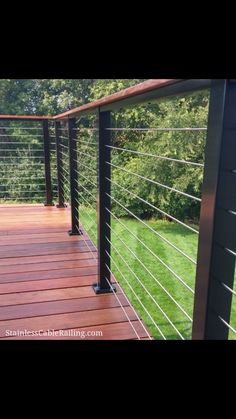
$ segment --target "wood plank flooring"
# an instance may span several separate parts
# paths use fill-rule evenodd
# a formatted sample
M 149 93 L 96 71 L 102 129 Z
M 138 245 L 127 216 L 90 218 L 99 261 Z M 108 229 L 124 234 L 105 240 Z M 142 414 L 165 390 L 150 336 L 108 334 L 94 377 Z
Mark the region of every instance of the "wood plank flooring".
M 121 340 L 148 339 L 148 333 L 119 286 L 116 294 L 95 295 L 91 285 L 97 281 L 97 250 L 84 230 L 84 236 L 74 236 L 70 237 L 67 233 L 70 227 L 70 209 L 59 209 L 55 207 L 45 207 L 41 205 L 0 205 L 0 340 L 57 339 L 86 339 Z

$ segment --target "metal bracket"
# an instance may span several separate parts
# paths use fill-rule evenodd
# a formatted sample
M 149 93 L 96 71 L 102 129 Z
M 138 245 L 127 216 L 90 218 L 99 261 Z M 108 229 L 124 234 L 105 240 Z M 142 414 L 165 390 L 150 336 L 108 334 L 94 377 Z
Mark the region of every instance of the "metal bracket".
M 114 285 L 110 284 L 110 288 L 101 288 L 99 284 L 96 283 L 92 285 L 93 291 L 94 289 L 95 294 L 101 294 L 112 293 L 117 291 Z

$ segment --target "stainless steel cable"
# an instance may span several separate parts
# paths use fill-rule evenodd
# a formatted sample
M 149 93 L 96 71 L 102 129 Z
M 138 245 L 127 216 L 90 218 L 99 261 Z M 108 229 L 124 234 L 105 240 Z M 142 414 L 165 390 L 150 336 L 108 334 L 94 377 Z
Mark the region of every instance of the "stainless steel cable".
M 129 192 L 137 198 L 144 202 L 149 204 L 152 207 L 161 213 L 173 220 L 190 230 L 197 234 L 199 234 L 199 232 L 193 228 L 182 222 L 159 208 L 154 206 L 136 195 L 129 191 Z M 125 207 L 114 198 L 112 198 L 108 193 L 108 196 L 116 202 L 124 209 L 130 214 L 134 216 L 137 219 L 142 222 L 142 220 Z M 149 229 L 149 226 L 145 223 L 143 222 L 143 224 L 147 226 Z M 123 188 L 122 186 L 121 188 Z
M 174 300 L 172 296 L 158 280 L 154 275 L 153 278 L 155 281 L 163 290 L 172 300 L 179 308 L 180 310 L 184 312 L 184 313 L 190 321 L 192 321 L 191 317 L 186 313 L 184 309 L 183 310 L 181 306 L 180 306 L 176 300 Z M 145 244 L 146 243 L 141 242 L 147 249 L 148 251 L 152 252 L 151 249 L 148 248 Z M 133 234 L 133 236 L 137 238 L 139 240 L 136 235 L 134 235 L 131 231 L 127 229 L 129 231 Z M 154 253 L 153 255 L 155 255 Z
M 236 333 L 236 329 L 235 329 L 228 323 L 220 316 L 218 314 L 218 318 L 231 330 L 235 335 Z
M 193 162 L 184 160 L 177 159 L 163 156 L 155 155 L 150 153 L 146 153 L 135 150 L 131 150 L 129 149 L 112 146 L 106 145 L 106 147 L 124 152 L 128 152 L 134 154 L 136 154 L 148 157 L 152 157 L 164 160 L 171 161 L 184 164 L 197 166 L 202 167 L 204 167 L 204 164 L 200 163 Z
M 182 195 L 197 201 L 201 202 L 201 199 L 194 196 L 178 190 L 174 188 L 163 184 L 151 179 L 147 178 L 146 177 L 133 172 L 121 167 L 107 161 L 106 160 L 106 164 L 111 165 L 109 166 L 114 167 L 127 173 L 130 174 L 156 185 L 171 191 Z
M 106 128 L 106 130 L 113 131 L 152 131 L 156 132 L 154 131 L 184 131 L 189 132 L 194 131 L 207 131 L 207 127 L 197 128 L 199 127 L 185 128 L 165 128 L 159 127 L 161 128 Z
M 97 188 L 98 185 L 97 185 L 89 179 L 87 179 L 89 178 L 85 176 L 80 172 L 78 172 L 75 168 L 75 170 L 78 175 L 83 177 L 84 179 Z
M 81 195 L 83 199 L 86 203 L 88 206 L 89 204 L 89 206 L 92 210 L 96 212 L 96 209 L 92 207 L 91 203 L 89 203 L 86 199 L 85 197 L 84 199 L 83 193 L 78 191 L 77 189 L 77 192 Z M 78 203 L 79 205 L 81 204 L 79 203 Z
M 198 263 L 197 262 L 181 250 L 163 236 L 159 233 L 150 227 L 151 231 L 167 243 L 184 256 L 189 260 L 196 265 Z M 107 180 L 125 191 L 131 194 L 154 209 L 158 210 L 158 208 L 151 204 L 149 202 L 125 188 L 114 181 L 106 177 Z M 130 211 L 131 214 L 135 217 L 141 222 L 149 228 L 149 226 L 143 221 L 138 217 Z M 182 221 L 179 221 L 179 223 L 185 227 L 189 228 L 187 224 L 182 223 Z M 190 226 L 190 229 L 194 231 L 194 233 L 198 232 L 199 231 L 192 229 Z M 127 211 L 129 211 L 128 208 Z M 166 213 L 165 213 L 166 215 L 168 214 Z M 174 219 L 175 221 L 177 220 L 175 219 Z
M 137 275 L 130 266 L 125 260 L 122 256 L 121 254 L 116 247 L 112 244 L 110 240 L 106 237 L 107 240 L 117 253 L 119 256 L 123 261 L 128 268 L 131 273 L 133 274 L 140 284 L 141 286 L 146 292 L 157 307 L 161 312 L 166 319 L 171 325 L 177 333 L 181 338 L 183 341 L 184 339 L 184 338 L 164 311 L 159 304 L 154 298 L 149 291 L 142 282 Z M 117 235 L 116 234 L 113 229 L 113 233 L 120 239 L 123 244 L 125 244 L 121 238 Z M 128 250 L 130 250 L 127 245 L 125 245 Z
M 97 197 L 96 199 L 93 194 L 86 188 L 77 180 L 76 179 L 76 183 L 86 191 L 95 201 L 97 201 Z
M 62 166 L 61 169 L 64 170 L 65 173 L 69 176 L 70 176 L 69 172 L 63 167 L 65 166 Z
M 69 158 L 68 154 L 64 153 L 61 149 L 60 152 L 66 159 L 70 159 Z
M 79 164 L 88 169 L 96 174 L 97 177 L 97 171 L 93 168 L 84 164 L 84 163 L 80 161 Z M 72 160 L 77 161 L 75 159 Z
M 188 255 L 180 249 L 167 239 L 158 232 L 150 227 L 150 230 L 155 234 L 161 239 L 177 251 L 183 256 L 195 265 L 196 265 L 196 261 L 193 259 Z M 117 186 L 121 186 L 116 183 L 117 182 L 112 181 L 107 178 L 105 179 L 109 180 L 112 183 L 116 184 Z M 147 224 L 140 219 L 138 218 L 144 225 L 148 226 Z M 125 188 L 121 187 L 123 189 L 128 192 L 131 192 Z M 118 218 L 115 217 L 113 213 L 113 215 L 119 222 Z
M 92 218 L 88 212 L 86 212 L 86 217 L 87 215 L 93 224 L 93 226 L 94 224 L 97 230 L 97 224 Z M 77 199 L 76 197 L 75 199 L 78 204 L 79 206 L 80 204 L 80 203 Z M 82 209 L 80 205 L 80 211 L 83 211 L 83 207 Z
M 232 289 L 229 287 L 224 283 L 220 281 L 217 281 L 221 283 L 220 284 L 226 289 L 234 296 L 236 296 L 236 292 Z
M 148 246 L 137 236 L 116 217 L 107 207 L 106 209 L 121 225 L 137 240 L 144 246 L 146 250 L 160 262 L 160 260 L 162 264 L 165 264 L 167 269 L 170 270 L 172 271 L 170 271 L 174 276 L 176 275 L 172 269 L 161 260 Z M 194 292 L 192 288 L 191 288 L 182 280 L 183 282 L 188 289 L 194 294 Z M 181 277 L 177 278 L 178 279 Z
M 137 300 L 156 328 L 161 336 L 162 336 L 165 341 L 166 339 L 166 338 L 157 324 L 140 299 L 136 293 L 133 288 L 120 270 L 113 258 L 106 252 L 109 257 L 114 264 L 116 268 L 128 286 L 132 292 L 135 296 Z M 110 270 L 107 264 L 106 263 L 106 267 Z
M 79 151 L 78 150 L 78 154 L 88 157 L 93 160 L 97 161 L 97 157 L 92 156 L 86 153 Z M 74 151 L 76 151 L 75 149 Z
M 80 139 L 76 139 L 76 142 L 81 143 L 86 145 L 89 143 Z M 89 142 L 90 145 L 97 145 L 95 146 L 99 145 L 95 142 Z
M 126 230 L 130 232 L 136 240 L 137 239 L 149 252 L 153 256 L 167 269 L 183 284 L 192 294 L 194 294 L 194 290 L 186 284 L 184 280 L 171 269 L 161 258 L 157 255 L 141 240 L 133 233 L 127 227 Z M 114 218 L 114 213 L 113 215 L 106 207 L 106 209 Z M 138 261 L 142 264 L 142 262 L 136 257 Z M 107 224 L 109 228 L 111 227 Z M 145 269 L 147 269 L 144 264 Z M 121 238 L 120 240 L 122 240 Z M 130 250 L 131 252 L 131 249 Z

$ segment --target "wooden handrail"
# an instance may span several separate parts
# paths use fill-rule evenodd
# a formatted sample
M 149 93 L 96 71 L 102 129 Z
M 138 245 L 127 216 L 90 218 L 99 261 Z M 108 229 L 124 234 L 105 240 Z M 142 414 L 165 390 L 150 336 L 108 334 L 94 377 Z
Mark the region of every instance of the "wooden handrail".
M 0 120 L 34 120 L 44 120 L 53 119 L 53 117 L 51 116 L 44 116 L 26 115 L 0 115 Z
M 101 106 L 108 105 L 112 103 L 121 101 L 122 100 L 143 94 L 162 87 L 175 84 L 181 81 L 176 79 L 151 79 L 144 82 L 138 84 L 134 86 L 127 88 L 115 93 L 89 103 L 85 104 L 63 113 L 54 116 L 53 119 L 62 119 L 76 116 L 78 113 L 97 108 Z
M 141 103 L 162 97 L 208 88 L 210 85 L 211 80 L 202 80 L 164 79 L 151 79 L 146 81 L 112 94 L 62 113 L 52 116 L 9 115 L 0 115 L 0 119 L 11 120 L 59 120 L 77 117 L 78 114 L 85 113 L 99 108 L 102 111 L 106 111 L 115 109 L 115 107 L 124 107 L 128 105 Z

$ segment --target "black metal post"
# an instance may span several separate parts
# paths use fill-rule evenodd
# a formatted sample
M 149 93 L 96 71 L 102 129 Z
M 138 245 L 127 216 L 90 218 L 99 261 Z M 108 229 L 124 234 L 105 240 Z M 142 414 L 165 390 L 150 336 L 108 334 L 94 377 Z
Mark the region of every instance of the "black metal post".
M 205 160 L 205 168 L 202 197 L 197 267 L 193 323 L 193 339 L 228 339 L 228 327 L 221 319 L 229 323 L 231 310 L 232 294 L 226 287 L 233 289 L 235 265 L 235 257 L 229 250 L 236 251 L 236 215 L 229 211 L 236 211 L 236 171 L 236 150 L 236 81 L 226 80 L 212 80 L 208 125 L 208 131 Z
M 48 124 L 48 120 L 43 120 L 43 129 L 44 147 L 44 151 L 45 171 L 45 176 L 46 196 L 46 201 L 45 206 L 53 206 L 52 186 L 51 179 L 51 175 L 50 154 L 50 140 Z
M 111 161 L 111 150 L 108 146 L 110 145 L 110 131 L 106 129 L 110 127 L 110 112 L 100 112 L 99 110 L 98 115 L 99 141 L 99 171 L 98 175 L 99 183 L 98 210 L 98 283 L 93 285 L 93 288 L 96 294 L 115 292 L 115 287 L 111 285 L 111 275 L 109 270 L 111 265 L 110 260 L 111 247 L 109 242 L 111 239 L 111 234 L 109 226 L 111 225 L 111 219 L 109 211 L 111 207 L 110 199 L 111 187 L 109 180 L 111 177 L 111 166 L 106 163 Z
M 61 125 L 60 121 L 56 121 L 55 124 L 55 134 L 56 142 L 57 162 L 57 171 L 58 191 L 58 203 L 57 207 L 60 208 L 65 208 L 66 206 L 64 196 L 64 190 L 63 169 L 63 161 L 61 151 L 62 153 L 61 140 L 61 136 L 60 131 Z
M 68 124 L 69 146 L 69 153 L 70 175 L 70 182 L 71 204 L 71 230 L 69 230 L 69 235 L 78 235 L 83 234 L 79 228 L 79 207 L 78 184 L 77 161 L 77 152 L 76 129 L 75 131 L 76 126 L 75 119 L 73 118 L 68 120 Z

